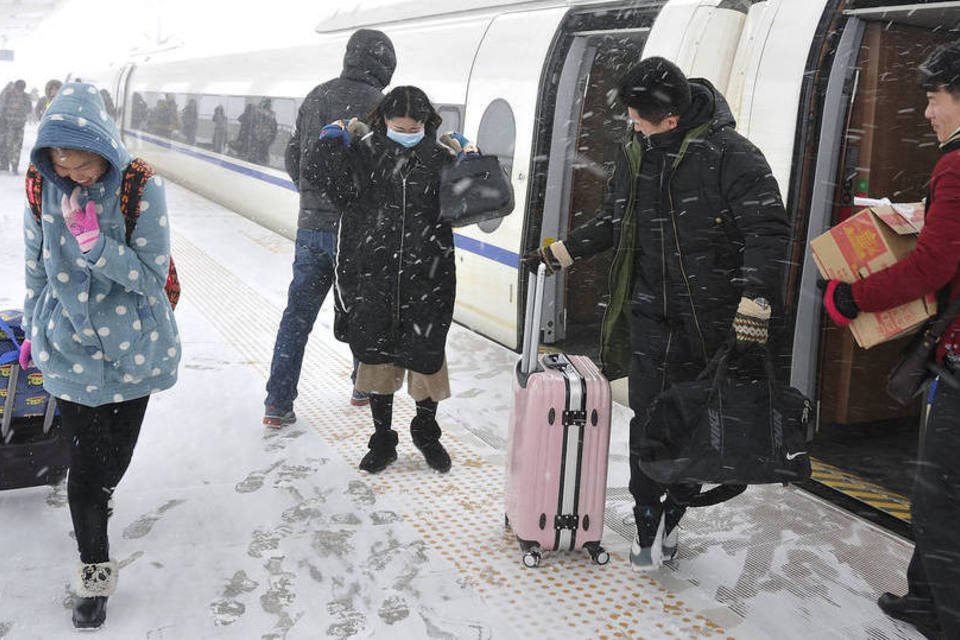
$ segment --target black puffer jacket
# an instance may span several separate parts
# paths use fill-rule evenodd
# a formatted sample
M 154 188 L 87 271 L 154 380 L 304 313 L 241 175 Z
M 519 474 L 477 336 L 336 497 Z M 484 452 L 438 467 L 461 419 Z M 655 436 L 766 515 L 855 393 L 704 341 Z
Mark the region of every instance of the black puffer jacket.
M 765 157 L 752 143 L 734 130 L 735 121 L 725 100 L 707 80 L 692 79 L 692 105 L 681 117 L 678 129 L 648 138 L 633 134 L 621 151 L 603 210 L 595 219 L 572 231 L 564 244 L 575 260 L 615 247 L 617 251 L 610 274 L 611 298 L 604 321 L 601 358 L 610 377 L 625 375 L 631 348 L 627 332 L 637 335 L 674 335 L 689 342 L 690 352 L 708 359 L 729 334 L 740 296 L 768 298 L 777 310 L 790 230 L 778 186 Z M 650 323 L 661 325 L 661 330 L 651 331 Z
M 380 31 L 361 29 L 353 34 L 348 42 L 341 76 L 315 87 L 305 98 L 298 113 L 296 128 L 289 141 L 285 155 L 286 170 L 300 191 L 299 228 L 330 231 L 336 229 L 339 214 L 317 187 L 306 176 L 308 166 L 317 162 L 309 156 L 311 142 L 318 138 L 321 128 L 332 121 L 342 118 L 364 117 L 382 100 L 382 89 L 389 84 L 396 66 L 395 53 L 390 39 Z
M 388 139 L 380 128 L 344 147 L 340 139 L 318 140 L 315 146 L 319 160 L 314 180 L 343 213 L 341 239 L 345 233 L 354 239 L 352 249 L 338 254 L 337 277 L 338 310 L 346 315 L 338 321 L 339 337 L 348 341 L 356 358 L 368 364 L 392 363 L 426 375 L 438 371 L 443 363 L 446 338 L 452 319 L 456 288 L 453 235 L 450 225 L 439 222 L 439 183 L 442 167 L 456 161 L 450 150 L 436 142 L 434 131 L 428 131 L 423 141 L 410 150 Z

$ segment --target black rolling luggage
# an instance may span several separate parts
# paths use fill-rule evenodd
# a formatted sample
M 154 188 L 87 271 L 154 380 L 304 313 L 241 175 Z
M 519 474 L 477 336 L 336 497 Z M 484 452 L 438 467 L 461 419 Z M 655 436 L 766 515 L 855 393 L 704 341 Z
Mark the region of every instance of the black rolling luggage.
M 20 327 L 22 312 L 0 310 L 0 413 L 0 490 L 55 484 L 62 479 L 69 465 L 69 444 L 62 435 L 55 402 L 43 388 L 42 374 L 35 368 L 21 369 L 17 361 L 23 334 Z

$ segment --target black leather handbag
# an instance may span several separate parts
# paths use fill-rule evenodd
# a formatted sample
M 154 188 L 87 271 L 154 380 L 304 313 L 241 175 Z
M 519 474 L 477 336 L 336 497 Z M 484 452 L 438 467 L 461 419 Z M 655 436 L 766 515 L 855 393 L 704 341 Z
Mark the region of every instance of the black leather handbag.
M 954 387 L 960 386 L 951 374 L 935 363 L 935 355 L 939 341 L 943 333 L 960 312 L 960 297 L 952 302 L 944 313 L 938 315 L 927 323 L 924 327 L 905 348 L 899 361 L 889 373 L 886 390 L 889 396 L 902 405 L 910 404 L 934 377 L 939 376 Z
M 506 216 L 514 210 L 514 197 L 511 182 L 499 163 L 497 156 L 477 155 L 469 155 L 445 168 L 441 174 L 439 195 L 440 201 L 440 219 L 455 227 L 460 227 Z
M 777 383 L 770 355 L 766 350 L 744 356 L 764 361 L 761 368 L 765 375 L 749 374 L 736 363 L 731 367 L 731 357 L 736 357 L 731 346 L 722 347 L 696 380 L 672 385 L 657 397 L 648 411 L 642 430 L 639 455 L 641 470 L 660 484 L 693 483 L 715 483 L 723 485 L 738 485 L 797 482 L 809 478 L 811 470 L 806 443 L 812 404 L 801 392 L 794 388 Z

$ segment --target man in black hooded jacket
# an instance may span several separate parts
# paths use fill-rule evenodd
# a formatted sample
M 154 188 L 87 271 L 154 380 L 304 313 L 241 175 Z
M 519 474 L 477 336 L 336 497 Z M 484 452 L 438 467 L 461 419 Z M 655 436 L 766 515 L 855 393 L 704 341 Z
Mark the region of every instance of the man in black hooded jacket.
M 550 273 L 605 250 L 615 249 L 610 276 L 610 298 L 601 329 L 601 365 L 609 380 L 629 375 L 629 400 L 633 415 L 630 438 L 630 489 L 633 496 L 638 535 L 631 552 L 631 564 L 637 571 L 657 567 L 651 548 L 663 518 L 662 558 L 671 559 L 676 553 L 678 523 L 691 499 L 699 493 L 700 485 L 662 486 L 647 476 L 638 465 L 644 444 L 640 431 L 650 403 L 669 385 L 695 379 L 718 349 L 735 336 L 739 349 L 766 344 L 768 322 L 778 302 L 790 230 L 778 186 L 762 153 L 734 129 L 735 121 L 723 96 L 705 79 L 688 80 L 675 64 L 655 56 L 639 62 L 621 80 L 617 96 L 626 106 L 634 128 L 621 149 L 602 210 L 595 218 L 570 232 L 568 239 L 525 254 L 524 263 L 531 268 L 543 261 Z
M 288 292 L 288 303 L 279 326 L 266 390 L 264 424 L 277 427 L 294 422 L 296 418 L 293 409 L 305 346 L 322 304 L 334 280 L 339 213 L 322 194 L 319 188 L 306 178 L 311 164 L 316 162 L 309 154 L 323 127 L 331 121 L 365 116 L 381 101 L 383 89 L 390 83 L 396 64 L 396 56 L 391 40 L 381 31 L 362 29 L 355 32 L 348 41 L 341 75 L 314 88 L 305 98 L 298 113 L 296 128 L 289 141 L 285 155 L 286 170 L 301 193 L 292 280 Z M 351 403 L 366 404 L 366 397 L 354 392 Z

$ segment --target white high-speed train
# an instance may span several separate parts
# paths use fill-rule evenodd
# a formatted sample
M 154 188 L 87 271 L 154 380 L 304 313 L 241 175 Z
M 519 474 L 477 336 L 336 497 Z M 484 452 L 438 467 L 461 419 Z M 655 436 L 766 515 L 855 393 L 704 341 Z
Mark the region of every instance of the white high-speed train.
M 896 201 L 918 201 L 937 154 L 935 140 L 922 116 L 925 99 L 912 71 L 934 46 L 950 39 L 948 28 L 960 23 L 960 2 L 905 0 L 500 0 L 390 2 L 372 0 L 347 13 L 330 3 L 329 16 L 318 23 L 316 44 L 233 55 L 126 65 L 113 77 L 99 79 L 115 96 L 127 145 L 169 177 L 291 238 L 295 232 L 298 195 L 283 168 L 283 151 L 302 99 L 315 85 L 339 74 L 346 40 L 357 27 L 378 28 L 389 35 L 397 50 L 398 68 L 393 83 L 420 85 L 437 105 L 447 128 L 461 130 L 488 154 L 497 154 L 509 171 L 516 194 L 515 212 L 498 222 L 457 230 L 458 289 L 456 320 L 514 349 L 521 341 L 525 282 L 518 256 L 548 237 L 561 237 L 596 212 L 627 119 L 610 100 L 620 74 L 642 56 L 661 55 L 676 61 L 689 75 L 707 77 L 727 96 L 741 131 L 764 151 L 780 184 L 794 227 L 785 292 L 789 339 L 781 350 L 793 384 L 820 400 L 820 422 L 846 424 L 918 414 L 885 404 L 877 390 L 897 343 L 865 352 L 856 348 L 847 334 L 823 324 L 807 242 L 849 212 L 853 195 L 886 196 Z M 580 351 L 593 349 L 602 312 L 608 262 L 600 256 L 553 280 L 543 326 L 544 341 Z M 269 97 L 279 130 L 266 155 L 253 162 L 238 144 L 241 113 Z M 168 94 L 180 111 L 195 99 L 198 119 L 195 133 L 151 125 L 150 111 Z M 222 106 L 228 129 L 215 137 L 214 111 Z

